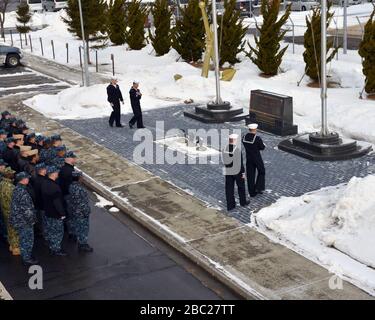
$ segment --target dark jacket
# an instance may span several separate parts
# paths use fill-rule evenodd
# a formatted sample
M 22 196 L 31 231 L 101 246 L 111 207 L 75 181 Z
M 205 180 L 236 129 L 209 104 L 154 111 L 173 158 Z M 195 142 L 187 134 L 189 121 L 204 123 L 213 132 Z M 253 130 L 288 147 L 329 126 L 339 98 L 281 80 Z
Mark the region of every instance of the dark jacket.
M 119 104 L 120 101 L 123 101 L 123 99 L 121 91 L 118 85 L 116 85 L 116 87 L 111 84 L 107 86 L 107 98 L 108 102 L 115 104 Z
M 42 191 L 42 187 L 43 181 L 47 180 L 49 178 L 45 176 L 42 176 L 38 174 L 33 179 L 32 177 L 31 183 L 34 191 L 35 197 L 35 208 L 38 210 L 43 210 L 43 204 Z
M 260 137 L 251 133 L 247 133 L 243 138 L 242 140 L 244 147 L 246 151 L 246 160 L 254 163 L 260 162 L 264 163 L 261 156 L 260 151 L 265 149 L 265 145 Z
M 3 155 L 3 159 L 11 168 L 13 170 L 17 172 L 18 172 L 18 156 L 16 150 L 11 148 L 10 149 L 8 146 Z
M 67 163 L 65 163 L 62 167 L 60 171 L 58 181 L 60 185 L 64 196 L 69 194 L 69 187 L 72 182 L 72 174 L 74 170 L 74 166 L 71 165 Z
M 9 221 L 10 225 L 17 229 L 21 229 L 27 227 L 31 227 L 35 224 L 36 220 L 36 214 L 33 202 L 28 190 L 27 187 L 19 183 L 15 188 L 12 195 L 10 216 Z
M 18 170 L 21 171 L 19 172 L 26 171 L 25 168 L 29 163 L 29 161 L 27 157 L 23 157 L 19 156 L 18 159 Z
M 222 155 L 225 168 L 224 173 L 226 175 L 233 175 L 242 174 L 245 172 L 242 153 L 240 148 L 239 147 L 232 144 L 228 144 L 223 151 Z M 237 166 L 233 167 L 233 165 L 235 162 Z M 234 168 L 234 170 L 233 171 L 230 169 Z
M 64 208 L 63 199 L 63 195 L 60 187 L 58 183 L 51 179 L 47 178 L 42 182 L 41 191 L 43 206 L 46 216 L 52 218 L 59 219 L 66 216 L 66 213 Z
M 137 90 L 132 87 L 129 92 L 131 104 L 132 108 L 136 107 L 140 107 L 140 100 L 141 98 L 140 91 L 138 88 Z

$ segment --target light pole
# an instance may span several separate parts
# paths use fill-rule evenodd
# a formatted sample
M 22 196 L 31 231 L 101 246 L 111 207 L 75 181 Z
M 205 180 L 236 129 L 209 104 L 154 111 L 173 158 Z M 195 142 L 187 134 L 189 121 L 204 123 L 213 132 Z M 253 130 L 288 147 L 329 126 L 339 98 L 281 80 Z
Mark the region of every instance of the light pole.
M 343 20 L 343 53 L 346 54 L 347 54 L 347 35 L 347 4 L 348 4 L 347 0 L 344 0 Z
M 221 94 L 220 91 L 220 83 L 219 62 L 219 53 L 218 44 L 217 23 L 217 19 L 216 4 L 216 0 L 212 0 L 212 17 L 213 25 L 214 45 L 214 58 L 215 70 L 216 90 L 216 99 L 215 103 L 218 105 L 222 104 Z
M 82 9 L 81 0 L 78 0 L 79 10 L 80 15 L 81 31 L 83 43 L 84 59 L 84 86 L 88 87 L 90 85 L 89 78 L 88 63 L 88 59 L 87 44 L 85 40 L 84 26 Z
M 326 52 L 327 44 L 326 46 L 327 36 L 326 32 L 327 10 L 327 0 L 322 0 L 321 5 L 321 63 L 321 118 L 322 116 L 321 135 L 323 136 L 327 136 L 329 132 L 328 128 L 327 111 L 327 90 L 326 67 Z

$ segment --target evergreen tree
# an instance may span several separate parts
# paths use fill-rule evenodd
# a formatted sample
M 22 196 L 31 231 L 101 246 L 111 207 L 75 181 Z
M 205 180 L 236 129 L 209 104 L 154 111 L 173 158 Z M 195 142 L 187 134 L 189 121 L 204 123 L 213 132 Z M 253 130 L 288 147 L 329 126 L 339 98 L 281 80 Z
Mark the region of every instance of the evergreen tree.
M 125 39 L 130 49 L 134 50 L 138 50 L 142 49 L 145 45 L 145 32 L 144 25 L 146 21 L 148 14 L 148 9 L 141 4 L 141 0 L 132 0 L 126 4 L 126 14 L 127 28 L 125 31 Z
M 282 60 L 284 54 L 287 49 L 287 46 L 280 50 L 280 42 L 283 38 L 286 32 L 281 30 L 281 29 L 289 17 L 291 8 L 288 6 L 284 14 L 278 19 L 280 4 L 280 0 L 262 0 L 261 7 L 261 12 L 263 16 L 263 23 L 261 27 L 257 25 L 256 27 L 260 34 L 260 37 L 254 36 L 256 48 L 252 47 L 248 41 L 248 43 L 250 50 L 247 55 L 258 67 L 265 75 L 276 75 Z
M 126 15 L 125 11 L 124 0 L 111 0 L 109 4 L 107 19 L 108 22 L 107 25 L 108 34 L 109 38 L 114 45 L 121 45 L 126 43 L 125 35 L 126 25 Z
M 321 60 L 321 12 L 320 7 L 315 7 L 312 12 L 310 19 L 306 16 L 307 29 L 304 35 L 304 44 L 305 50 L 303 56 L 305 63 L 305 71 L 308 76 L 312 79 L 318 81 L 320 76 Z M 327 63 L 331 61 L 334 57 L 337 52 L 338 48 L 333 48 L 333 43 L 333 39 L 327 41 Z M 326 24 L 327 30 L 333 17 L 333 13 L 329 11 L 332 5 L 329 1 L 327 9 L 327 20 Z M 333 49 L 329 55 L 329 51 Z
M 220 59 L 219 64 L 221 66 L 226 62 L 232 65 L 239 62 L 236 55 L 244 50 L 245 41 L 243 39 L 246 34 L 247 28 L 243 26 L 242 21 L 240 17 L 240 11 L 236 7 L 236 0 L 224 0 L 224 8 L 225 10 L 223 15 L 218 17 L 218 22 L 219 26 L 218 30 L 219 54 Z
M 17 16 L 16 18 L 20 25 L 16 24 L 17 31 L 22 34 L 25 34 L 26 43 L 27 45 L 27 40 L 26 35 L 31 29 L 29 25 L 26 25 L 30 22 L 32 15 L 30 11 L 29 6 L 26 2 L 22 2 L 17 8 L 16 12 Z
M 82 12 L 83 16 L 85 37 L 88 58 L 90 64 L 89 48 L 99 48 L 104 46 L 107 38 L 104 33 L 106 28 L 106 20 L 107 6 L 105 0 L 82 0 Z M 72 33 L 80 39 L 82 40 L 81 26 L 78 2 L 77 0 L 68 0 L 66 10 L 68 18 L 61 18 L 68 26 L 68 31 Z M 89 45 L 90 41 L 95 45 Z
M 359 48 L 359 54 L 363 59 L 362 64 L 363 68 L 363 72 L 366 78 L 365 91 L 369 94 L 375 94 L 375 17 L 375 7 L 368 21 L 365 26 L 364 32 L 364 36 Z
M 169 52 L 171 45 L 172 38 L 171 31 L 171 19 L 172 13 L 168 5 L 168 0 L 156 0 L 151 10 L 153 16 L 155 28 L 155 35 L 152 35 L 150 28 L 149 31 L 149 37 L 151 41 L 152 45 L 155 50 L 157 56 L 161 56 Z
M 186 8 L 184 9 L 180 8 L 181 18 L 176 22 L 176 26 L 173 30 L 173 39 L 172 46 L 181 56 L 186 61 L 197 61 L 201 59 L 205 46 L 205 32 L 201 10 L 199 7 L 199 0 L 190 0 Z

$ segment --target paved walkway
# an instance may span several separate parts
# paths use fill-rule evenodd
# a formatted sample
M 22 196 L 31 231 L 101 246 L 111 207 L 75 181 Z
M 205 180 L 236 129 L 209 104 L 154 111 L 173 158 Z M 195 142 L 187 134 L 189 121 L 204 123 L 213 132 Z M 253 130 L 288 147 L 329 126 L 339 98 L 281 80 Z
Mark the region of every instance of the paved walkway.
M 145 239 L 146 235 L 140 231 L 136 232 L 120 221 L 122 213 L 112 214 L 105 209 L 94 206 L 97 201 L 96 197 L 90 194 L 92 212 L 90 220 L 90 231 L 89 242 L 94 248 L 94 252 L 90 254 L 78 254 L 77 245 L 65 239 L 63 248 L 69 253 L 69 257 L 51 257 L 41 238 L 36 239 L 35 254 L 43 271 L 43 290 L 31 290 L 28 286 L 29 275 L 26 268 L 22 265 L 20 259 L 10 256 L 4 243 L 0 242 L 0 278 L 14 300 L 56 299 L 60 300 L 95 299 L 113 300 L 122 299 L 158 299 L 162 300 L 175 299 L 210 299 L 217 300 L 221 298 L 196 278 L 157 247 L 153 239 Z M 0 284 L 0 298 L 2 288 Z
M 60 133 L 69 148 L 76 151 L 79 156 L 79 166 L 86 174 L 86 183 L 104 196 L 111 199 L 117 206 L 150 230 L 244 296 L 249 298 L 272 299 L 369 299 L 368 295 L 351 284 L 344 282 L 343 290 L 329 290 L 328 282 L 331 275 L 327 270 L 294 252 L 280 245 L 271 242 L 268 238 L 244 225 L 237 220 L 227 216 L 220 211 L 210 208 L 202 201 L 125 159 L 119 155 L 55 121 L 47 119 L 39 113 L 11 100 L 0 98 L 0 110 L 7 108 L 13 113 L 18 115 L 30 124 L 31 128 L 44 128 L 44 134 Z
M 325 187 L 347 182 L 354 176 L 362 177 L 375 172 L 375 154 L 369 155 L 359 159 L 337 162 L 313 162 L 284 152 L 277 149 L 278 144 L 283 138 L 263 133 L 260 133 L 267 147 L 263 154 L 266 168 L 266 192 L 262 195 L 251 199 L 250 207 L 244 208 L 238 206 L 236 210 L 230 212 L 230 215 L 244 223 L 249 223 L 251 212 L 255 212 L 273 203 L 282 196 L 298 196 Z M 181 188 L 193 193 L 197 197 L 213 206 L 226 210 L 224 187 L 224 179 L 222 173 L 222 164 L 217 162 L 209 165 L 199 164 L 141 164 L 142 167 L 165 180 L 169 181 Z M 98 118 L 96 119 L 74 120 L 61 121 L 63 124 L 133 162 L 133 151 L 140 142 L 133 142 L 133 135 L 135 131 L 128 128 L 108 128 L 108 118 Z M 242 128 L 244 124 L 203 124 L 183 116 L 183 111 L 194 107 L 184 105 L 144 112 L 144 120 L 148 128 L 152 131 L 155 140 L 156 134 L 156 121 L 164 120 L 165 131 L 173 128 L 188 129 L 203 129 L 208 130 L 213 128 L 234 130 L 240 128 L 245 133 L 246 129 Z M 158 154 L 157 149 L 165 150 L 163 145 L 154 144 L 154 154 Z M 128 123 L 129 115 L 124 115 L 122 123 Z

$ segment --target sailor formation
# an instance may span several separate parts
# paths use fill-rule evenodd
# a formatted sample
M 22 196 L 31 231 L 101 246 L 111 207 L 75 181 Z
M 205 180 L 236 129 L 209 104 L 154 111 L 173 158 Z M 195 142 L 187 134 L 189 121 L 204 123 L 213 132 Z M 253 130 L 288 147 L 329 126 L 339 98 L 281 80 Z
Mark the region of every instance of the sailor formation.
M 11 255 L 21 257 L 24 265 L 31 265 L 39 263 L 33 254 L 35 237 L 42 237 L 46 246 L 48 246 L 50 254 L 54 256 L 64 256 L 68 254 L 62 248 L 65 233 L 70 241 L 76 242 L 79 252 L 85 253 L 93 251 L 88 242 L 90 208 L 88 194 L 82 183 L 82 173 L 74 168 L 78 157 L 73 151 L 67 150 L 60 135 L 56 134 L 49 137 L 32 132 L 24 121 L 15 117 L 8 111 L 1 112 L 0 130 L 0 240 L 5 241 Z

